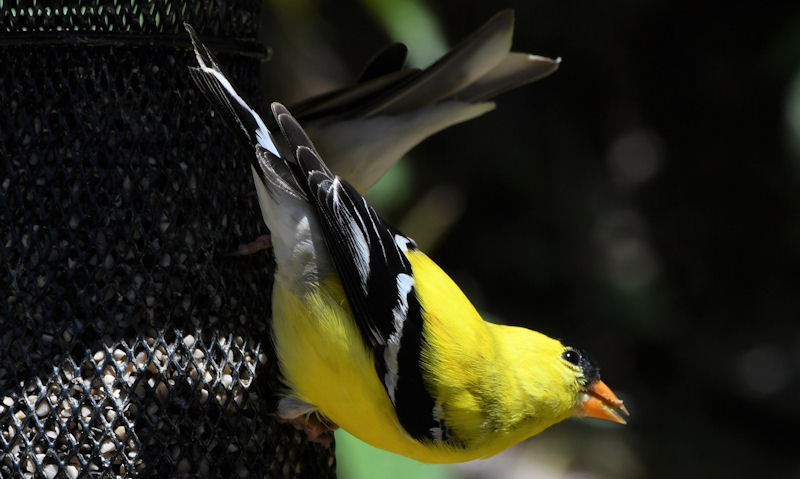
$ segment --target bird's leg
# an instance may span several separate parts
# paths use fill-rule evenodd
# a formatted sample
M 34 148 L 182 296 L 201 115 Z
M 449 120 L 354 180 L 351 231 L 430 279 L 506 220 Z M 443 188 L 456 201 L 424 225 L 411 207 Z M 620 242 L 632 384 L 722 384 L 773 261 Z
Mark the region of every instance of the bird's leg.
M 295 417 L 291 419 L 281 419 L 281 421 L 293 425 L 296 429 L 305 431 L 307 441 L 318 443 L 326 447 L 330 447 L 333 439 L 333 432 L 339 427 L 321 414 L 317 412 L 312 412 Z
M 235 251 L 228 253 L 228 256 L 247 256 L 272 247 L 271 237 L 270 234 L 266 234 L 257 238 L 253 241 L 249 243 L 239 245 L 239 247 Z
M 293 397 L 285 397 L 280 400 L 277 413 L 280 422 L 291 424 L 297 429 L 305 431 L 306 436 L 309 441 L 314 442 L 330 447 L 333 437 L 332 432 L 339 427 L 326 417 L 313 405 Z

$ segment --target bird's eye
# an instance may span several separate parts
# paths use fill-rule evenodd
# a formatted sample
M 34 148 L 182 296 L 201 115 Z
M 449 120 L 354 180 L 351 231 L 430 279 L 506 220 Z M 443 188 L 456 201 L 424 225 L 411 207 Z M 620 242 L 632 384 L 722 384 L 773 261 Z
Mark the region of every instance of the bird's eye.
M 562 358 L 568 362 L 577 366 L 581 360 L 581 356 L 579 352 L 573 349 L 567 349 L 562 353 Z

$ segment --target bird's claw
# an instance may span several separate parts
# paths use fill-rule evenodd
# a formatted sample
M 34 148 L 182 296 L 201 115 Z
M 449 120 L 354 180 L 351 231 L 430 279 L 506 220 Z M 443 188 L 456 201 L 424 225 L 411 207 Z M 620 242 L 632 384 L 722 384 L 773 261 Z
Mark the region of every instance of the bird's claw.
M 227 254 L 229 256 L 247 256 L 272 247 L 271 237 L 270 234 L 266 234 L 257 238 L 253 241 L 249 243 L 239 245 L 238 249 Z
M 333 439 L 333 432 L 339 427 L 335 423 L 318 413 L 305 414 L 289 419 L 281 419 L 281 422 L 287 423 L 293 425 L 297 430 L 301 430 L 305 432 L 308 441 L 320 444 L 328 448 L 332 445 Z

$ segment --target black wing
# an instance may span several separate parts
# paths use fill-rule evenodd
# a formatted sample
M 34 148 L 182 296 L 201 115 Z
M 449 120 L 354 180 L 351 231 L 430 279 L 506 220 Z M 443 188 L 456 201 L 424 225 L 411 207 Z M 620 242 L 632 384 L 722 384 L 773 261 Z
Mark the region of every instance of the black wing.
M 415 242 L 386 223 L 351 185 L 330 172 L 297 122 L 282 105 L 273 104 L 273 113 L 295 155 L 296 163 L 291 165 L 295 172 L 295 178 L 317 211 L 327 246 L 343 285 L 351 309 L 364 342 L 372 351 L 377 372 L 394 406 L 401 424 L 411 436 L 419 440 L 447 440 L 446 427 L 440 419 L 434 398 L 425 385 L 420 360 L 424 343 L 422 309 L 415 292 L 413 271 L 404 251 L 416 249 Z

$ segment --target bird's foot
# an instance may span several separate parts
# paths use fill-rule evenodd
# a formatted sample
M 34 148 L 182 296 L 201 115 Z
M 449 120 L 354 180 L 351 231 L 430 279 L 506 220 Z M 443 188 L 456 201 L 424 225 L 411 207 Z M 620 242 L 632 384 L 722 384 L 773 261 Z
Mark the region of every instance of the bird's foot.
M 337 425 L 321 414 L 317 412 L 312 412 L 289 419 L 281 419 L 281 422 L 292 424 L 296 429 L 304 431 L 308 441 L 318 443 L 329 448 L 333 440 L 333 433 L 338 427 Z
M 266 234 L 259 237 L 250 243 L 242 244 L 235 251 L 228 253 L 228 256 L 247 256 L 272 247 L 271 237 L 270 234 Z

